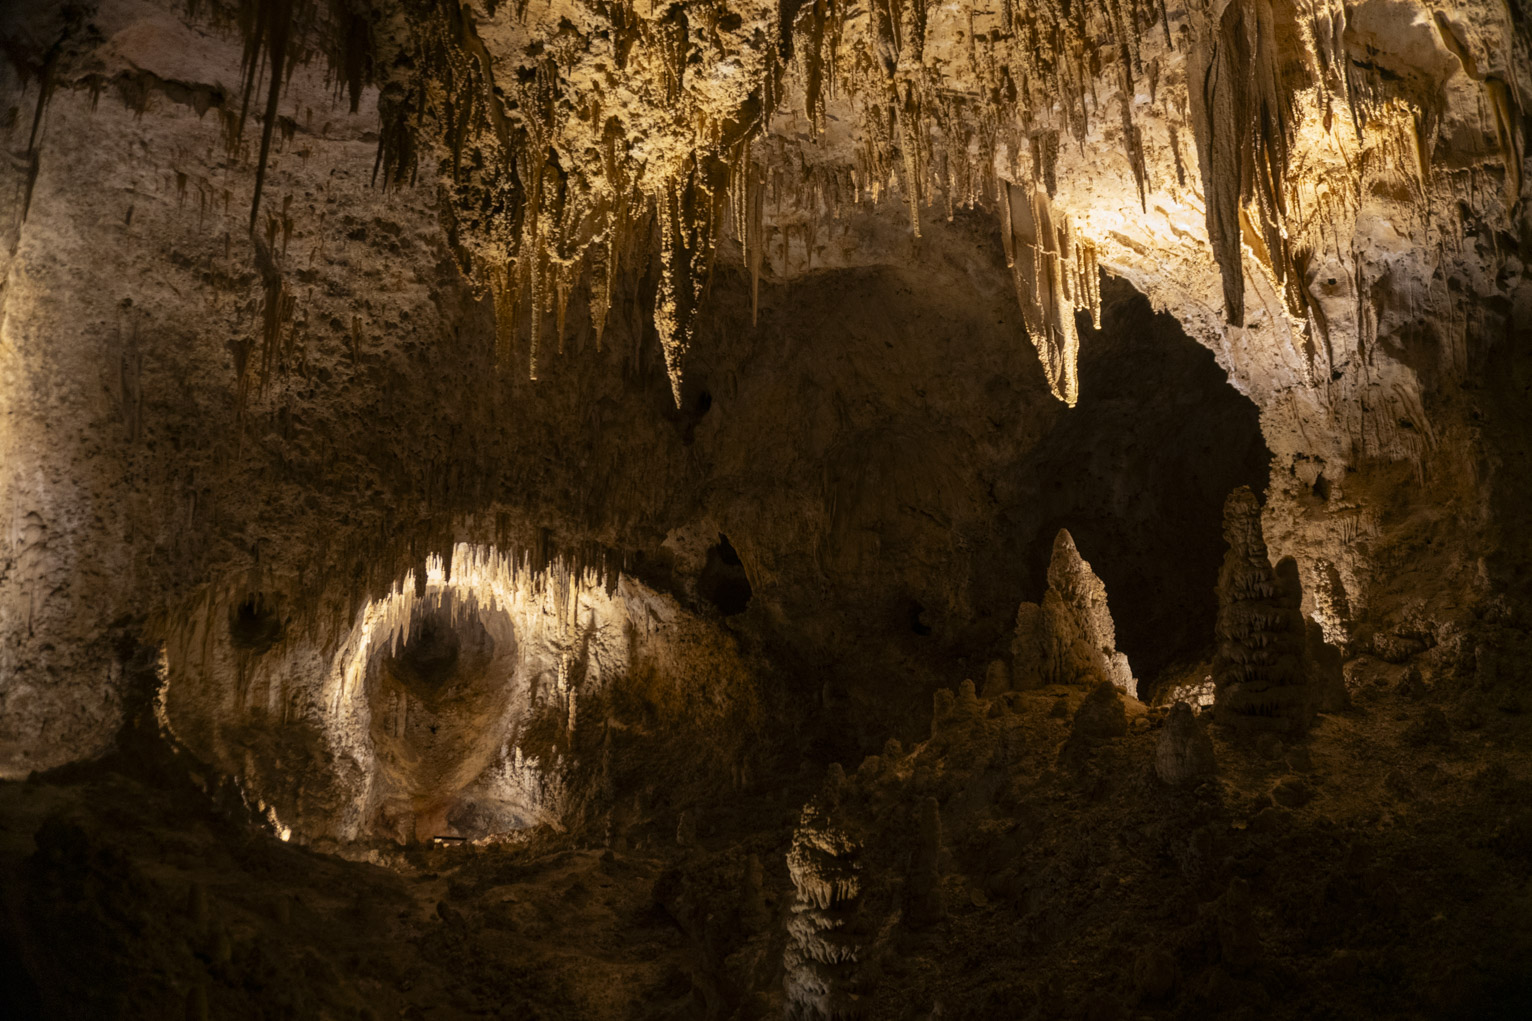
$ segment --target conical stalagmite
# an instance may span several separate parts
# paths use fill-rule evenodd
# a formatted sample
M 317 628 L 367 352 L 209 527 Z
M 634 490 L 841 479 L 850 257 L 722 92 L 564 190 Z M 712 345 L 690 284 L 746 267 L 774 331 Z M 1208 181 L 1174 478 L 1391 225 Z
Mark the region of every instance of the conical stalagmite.
M 1040 606 L 1024 602 L 1018 610 L 1017 627 L 1012 649 L 1017 690 L 1025 690 L 1036 683 L 1089 685 L 1106 680 L 1125 693 L 1132 694 L 1135 682 L 1127 658 L 1115 648 L 1115 627 L 1108 607 L 1105 586 L 1080 555 L 1068 531 L 1061 529 L 1055 539 L 1048 574 L 1048 588 Z

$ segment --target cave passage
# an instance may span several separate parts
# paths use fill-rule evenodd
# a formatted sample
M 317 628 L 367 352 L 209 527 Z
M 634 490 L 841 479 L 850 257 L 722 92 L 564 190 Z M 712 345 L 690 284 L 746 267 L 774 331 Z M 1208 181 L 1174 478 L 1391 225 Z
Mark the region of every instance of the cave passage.
M 1221 533 L 1222 502 L 1238 485 L 1264 492 L 1271 455 L 1261 434 L 1257 406 L 1231 387 L 1210 351 L 1193 341 L 1170 315 L 1154 313 L 1147 299 L 1122 280 L 1108 279 L 1103 284 L 1103 322 L 1099 332 L 1081 317 L 1080 399 L 1077 407 L 1062 414 L 1022 467 L 1017 502 L 1027 516 L 1032 538 L 1023 567 L 1030 599 L 1043 588 L 1053 536 L 1066 527 L 1106 585 L 1118 640 L 1140 681 L 1139 697 L 1151 698 L 1156 674 L 1173 665 L 1202 658 L 1211 645 L 1216 604 L 1214 588 L 1225 545 Z
M 746 611 L 753 595 L 753 591 L 738 553 L 725 535 L 720 534 L 718 543 L 708 549 L 706 562 L 698 579 L 698 593 L 725 617 L 736 616 Z

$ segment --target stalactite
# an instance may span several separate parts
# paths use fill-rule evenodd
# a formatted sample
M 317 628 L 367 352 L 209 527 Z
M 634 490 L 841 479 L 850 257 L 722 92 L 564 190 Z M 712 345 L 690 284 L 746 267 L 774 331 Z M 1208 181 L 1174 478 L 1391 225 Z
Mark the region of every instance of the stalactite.
M 241 8 L 241 20 L 245 36 L 244 73 L 244 96 L 236 134 L 242 134 L 252 95 L 263 71 L 267 78 L 267 91 L 250 216 L 251 231 L 256 227 L 273 130 L 276 126 L 278 106 L 288 67 L 287 59 L 293 28 L 295 0 L 248 0 Z
M 1039 355 L 1053 394 L 1071 407 L 1078 401 L 1078 335 L 1074 318 L 1076 310 L 1088 310 L 1099 327 L 1099 285 L 1094 246 L 1076 240 L 1068 216 L 1055 210 L 1046 193 L 1008 183 L 1004 185 L 1002 221 L 1006 228 L 1008 254 L 1027 332 Z
M 1266 255 L 1261 260 L 1279 285 L 1287 285 L 1292 263 L 1286 231 L 1287 203 L 1285 177 L 1294 119 L 1292 104 L 1296 86 L 1279 53 L 1272 0 L 1256 0 L 1247 4 L 1229 4 L 1212 39 L 1200 41 L 1189 62 L 1189 80 L 1204 84 L 1190 89 L 1191 110 L 1206 201 L 1208 235 L 1223 277 L 1226 317 L 1232 325 L 1244 324 L 1244 242 L 1259 242 Z

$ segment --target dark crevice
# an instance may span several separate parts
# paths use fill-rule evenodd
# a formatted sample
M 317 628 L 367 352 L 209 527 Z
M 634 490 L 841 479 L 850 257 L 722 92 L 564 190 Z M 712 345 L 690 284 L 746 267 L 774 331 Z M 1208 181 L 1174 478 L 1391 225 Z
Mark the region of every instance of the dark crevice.
M 238 649 L 254 653 L 265 652 L 282 639 L 285 624 L 263 594 L 253 594 L 231 608 L 229 615 L 229 631 L 231 644 Z
M 723 616 L 735 616 L 745 611 L 754 594 L 739 555 L 725 535 L 719 535 L 719 542 L 709 549 L 706 562 L 698 580 L 698 594 L 718 609 Z

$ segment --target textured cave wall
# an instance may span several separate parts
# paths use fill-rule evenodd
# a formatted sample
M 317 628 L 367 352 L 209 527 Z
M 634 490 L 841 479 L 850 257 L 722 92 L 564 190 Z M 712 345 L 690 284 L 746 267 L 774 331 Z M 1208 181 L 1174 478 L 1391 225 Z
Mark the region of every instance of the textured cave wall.
M 351 109 L 313 34 L 300 49 L 272 119 L 259 89 L 241 134 L 243 38 L 231 7 L 110 0 L 87 7 L 12 6 L 3 25 L 6 237 L 0 331 L 0 518 L 0 656 L 4 771 L 13 775 L 99 751 L 117 725 L 114 628 L 169 633 L 174 623 L 263 594 L 298 641 L 333 647 L 364 605 L 457 540 L 608 562 L 642 552 L 688 601 L 707 549 L 727 534 L 759 597 L 736 624 L 745 635 L 802 632 L 801 665 L 871 625 L 941 651 L 989 647 L 1023 593 L 998 550 L 1047 531 L 998 535 L 986 482 L 1046 438 L 1062 408 L 1026 341 L 1061 366 L 1080 294 L 1044 301 L 1027 272 L 1018 309 L 1005 256 L 1025 271 L 1061 271 L 1053 255 L 1033 257 L 1020 209 L 1067 222 L 1087 282 L 1097 260 L 1173 314 L 1256 406 L 1275 462 L 1265 520 L 1273 556 L 1294 555 L 1331 640 L 1360 642 L 1403 625 L 1432 630 L 1524 570 L 1515 532 L 1529 291 L 1523 280 L 1526 36 L 1518 9 L 1463 2 L 1432 17 L 1412 2 L 1322 8 L 1305 21 L 1283 4 L 1081 5 L 1088 60 L 1071 65 L 984 6 L 921 9 L 896 32 L 864 9 L 815 4 L 784 25 L 757 8 L 692 19 L 670 4 L 620 26 L 560 3 L 518 22 L 512 5 L 468 6 L 475 32 L 453 30 L 456 5 L 379 5 L 372 26 L 374 84 Z M 606 97 L 622 130 L 590 150 L 591 94 L 620 78 L 607 44 L 580 46 L 606 30 L 631 44 L 628 91 Z M 488 100 L 444 122 L 451 98 L 485 93 L 486 75 L 523 110 L 507 145 Z M 565 196 L 561 222 L 623 226 L 605 236 L 522 213 L 548 187 Z M 873 281 L 835 346 L 814 342 L 856 281 Z M 1231 95 L 1208 72 L 1255 56 L 1260 86 Z M 542 146 L 558 157 L 530 188 L 504 161 Z M 407 169 L 398 133 L 404 96 L 426 109 Z M 254 231 L 249 215 L 265 121 L 273 126 Z M 1092 353 L 1081 342 L 1081 407 L 1092 399 Z M 1108 578 L 1115 568 L 1080 535 L 1083 550 Z M 1281 180 L 1241 190 L 1256 165 Z M 1066 101 L 1055 110 L 1034 98 L 1056 85 Z M 784 419 L 793 442 L 764 442 Z

